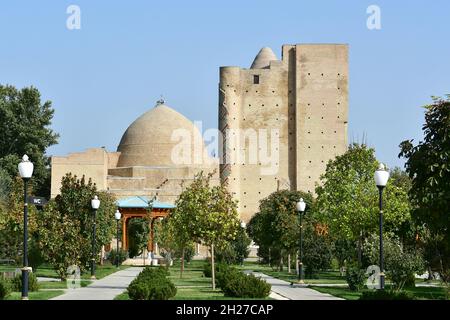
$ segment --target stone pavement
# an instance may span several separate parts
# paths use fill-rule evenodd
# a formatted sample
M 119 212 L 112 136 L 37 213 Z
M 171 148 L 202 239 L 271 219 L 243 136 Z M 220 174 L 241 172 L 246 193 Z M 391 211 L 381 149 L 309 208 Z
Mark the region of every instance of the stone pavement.
M 289 282 L 285 281 L 271 277 L 262 273 L 254 272 L 250 272 L 257 277 L 261 277 L 263 279 L 272 286 L 271 291 L 277 295 L 281 296 L 289 300 L 345 300 L 328 294 L 321 293 L 315 290 L 309 288 L 305 285 L 294 284 L 292 287 Z
M 75 289 L 67 289 L 65 293 L 50 300 L 113 300 L 118 295 L 125 291 L 131 281 L 142 271 L 143 267 L 131 267 L 117 272 L 116 272 L 99 280 L 94 280 L 91 284 L 86 287 Z

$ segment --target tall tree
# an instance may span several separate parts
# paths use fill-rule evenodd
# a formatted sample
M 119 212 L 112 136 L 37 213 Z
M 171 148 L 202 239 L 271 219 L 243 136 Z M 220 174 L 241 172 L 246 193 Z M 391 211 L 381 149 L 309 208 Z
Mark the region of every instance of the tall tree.
M 361 248 L 364 238 L 370 233 L 376 230 L 378 221 L 378 192 L 373 179 L 374 173 L 378 166 L 374 150 L 364 145 L 351 144 L 346 153 L 337 157 L 328 163 L 325 172 L 321 177 L 321 185 L 316 188 L 317 198 L 317 210 L 319 219 L 329 227 L 331 235 L 335 238 L 352 240 L 357 246 L 358 250 L 358 261 L 361 262 Z M 388 183 L 385 192 L 384 217 L 386 230 L 396 229 L 410 217 L 410 209 L 407 194 L 402 189 Z
M 450 202 L 450 94 L 445 98 L 433 97 L 433 103 L 425 107 L 425 122 L 423 126 L 424 140 L 413 146 L 413 140 L 403 141 L 400 145 L 401 152 L 398 156 L 406 159 L 405 168 L 412 181 L 411 190 L 409 194 L 414 208 L 413 216 L 417 223 L 426 227 L 429 231 L 430 246 L 435 250 L 433 255 L 436 257 L 434 266 L 441 274 L 442 279 L 450 280 L 450 216 L 449 212 Z
M 194 180 L 181 194 L 176 203 L 176 207 L 170 219 L 173 219 L 180 243 L 188 244 L 189 241 L 202 242 L 211 247 L 212 271 L 212 286 L 215 290 L 215 285 L 214 246 L 221 246 L 235 238 L 239 225 L 237 210 L 237 204 L 232 198 L 231 194 L 222 186 L 210 187 L 211 174 L 205 175 L 201 172 L 196 175 Z
M 50 100 L 42 103 L 39 91 L 33 87 L 27 87 L 19 90 L 12 86 L 6 86 L 0 85 L 0 142 L 0 168 L 7 171 L 11 178 L 17 176 L 17 165 L 24 154 L 27 154 L 35 165 L 33 177 L 34 190 L 38 195 L 49 196 L 50 192 L 50 180 L 49 159 L 46 155 L 46 149 L 50 146 L 56 144 L 59 136 L 50 127 L 54 112 Z
M 43 217 L 37 219 L 39 226 L 38 230 L 40 239 L 44 239 L 39 243 L 46 259 L 51 258 L 56 269 L 63 265 L 76 260 L 81 270 L 85 270 L 88 267 L 92 252 L 91 242 L 92 238 L 93 214 L 93 210 L 91 207 L 91 201 L 96 194 L 101 202 L 100 207 L 97 212 L 96 221 L 97 226 L 96 233 L 96 241 L 95 252 L 97 257 L 101 250 L 101 247 L 109 243 L 115 234 L 116 226 L 114 215 L 116 208 L 115 200 L 112 195 L 106 192 L 97 190 L 96 185 L 89 179 L 87 182 L 84 176 L 80 179 L 70 173 L 62 178 L 61 193 L 52 201 L 52 205 L 47 206 L 44 210 Z M 56 233 L 51 231 L 59 228 L 66 231 L 63 233 Z M 77 249 L 75 254 L 71 247 L 74 243 L 78 243 Z M 61 243 L 61 237 L 70 237 L 65 241 Z
M 311 194 L 299 191 L 280 190 L 273 193 L 260 201 L 260 210 L 251 219 L 248 226 L 248 231 L 253 240 L 266 252 L 270 247 L 272 251 L 280 252 L 278 264 L 281 270 L 283 263 L 282 259 L 285 253 L 289 254 L 297 251 L 299 244 L 300 231 L 298 213 L 296 210 L 296 204 L 302 197 L 306 203 L 306 208 L 305 215 L 309 215 L 313 211 L 314 202 Z

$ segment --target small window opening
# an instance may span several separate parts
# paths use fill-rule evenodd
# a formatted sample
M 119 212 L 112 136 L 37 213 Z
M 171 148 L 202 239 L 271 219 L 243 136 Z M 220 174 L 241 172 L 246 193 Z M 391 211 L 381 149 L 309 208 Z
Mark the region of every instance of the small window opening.
M 259 84 L 260 82 L 260 80 L 259 75 L 255 75 L 254 74 L 253 79 L 254 84 Z

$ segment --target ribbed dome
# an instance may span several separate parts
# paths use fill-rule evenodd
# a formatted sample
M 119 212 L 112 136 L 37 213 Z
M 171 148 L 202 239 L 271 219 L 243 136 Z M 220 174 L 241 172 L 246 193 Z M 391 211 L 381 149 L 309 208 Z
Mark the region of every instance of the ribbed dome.
M 172 158 L 172 153 L 176 145 L 177 149 L 189 150 L 188 157 L 194 162 L 193 156 L 195 151 L 202 157 L 205 151 L 204 143 L 201 134 L 191 121 L 162 102 L 159 102 L 154 108 L 145 113 L 133 122 L 124 133 L 121 140 L 117 151 L 121 152 L 118 163 L 118 167 L 145 166 L 173 166 L 182 164 Z M 195 150 L 193 146 L 195 139 L 200 142 L 199 150 Z M 188 139 L 182 140 L 179 135 L 184 132 Z
M 270 64 L 270 61 L 278 60 L 272 49 L 268 47 L 263 47 L 259 52 L 255 58 L 251 66 L 251 69 L 259 69 L 268 68 Z

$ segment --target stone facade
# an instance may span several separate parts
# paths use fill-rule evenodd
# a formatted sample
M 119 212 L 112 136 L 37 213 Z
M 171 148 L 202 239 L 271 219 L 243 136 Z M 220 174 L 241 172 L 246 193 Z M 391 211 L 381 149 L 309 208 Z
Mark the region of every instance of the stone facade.
M 278 189 L 300 190 L 314 193 L 315 185 L 330 159 L 345 152 L 347 144 L 348 102 L 348 46 L 341 44 L 300 44 L 296 45 L 283 45 L 282 50 L 282 59 L 278 60 L 270 48 L 263 48 L 256 57 L 250 69 L 231 66 L 220 68 L 219 100 L 219 128 L 223 135 L 220 171 L 221 177 L 239 203 L 239 210 L 242 220 L 247 221 L 258 211 L 259 201 Z M 265 153 L 264 138 L 267 143 L 267 154 Z M 252 139 L 258 143 L 251 143 Z
M 213 185 L 219 183 L 219 169 L 217 160 L 208 156 L 200 133 L 193 123 L 176 111 L 161 102 L 144 114 L 131 124 L 124 134 L 116 152 L 109 152 L 102 148 L 90 149 L 84 152 L 73 153 L 63 157 L 57 156 L 52 157 L 52 173 L 51 196 L 55 197 L 60 191 L 61 179 L 65 174 L 70 172 L 80 177 L 84 175 L 95 182 L 99 190 L 107 190 L 119 199 L 134 196 L 146 196 L 150 198 L 156 197 L 158 201 L 167 203 L 174 204 L 184 187 L 190 183 L 198 172 L 202 171 L 206 173 L 215 172 L 212 181 Z M 173 153 L 176 148 L 186 151 L 182 162 L 173 161 Z
M 215 172 L 212 183 L 217 185 L 221 180 L 239 202 L 239 211 L 241 219 L 246 222 L 258 211 L 259 201 L 278 189 L 300 190 L 312 193 L 329 160 L 346 151 L 347 143 L 348 99 L 348 46 L 341 44 L 299 44 L 282 46 L 282 60 L 278 60 L 271 48 L 262 48 L 249 69 L 237 67 L 221 67 L 219 89 L 219 130 L 223 133 L 220 170 L 219 161 L 208 156 L 200 133 L 193 123 L 162 102 L 132 123 L 124 134 L 116 152 L 109 152 L 102 148 L 90 149 L 84 152 L 52 157 L 52 177 L 51 196 L 55 197 L 59 192 L 61 179 L 67 172 L 93 179 L 100 190 L 108 190 L 118 198 L 133 196 L 157 197 L 158 201 L 173 204 L 183 189 L 199 171 Z M 186 162 L 173 163 L 174 149 L 186 147 Z M 182 131 L 191 137 L 184 141 L 180 136 L 174 140 L 173 133 Z

